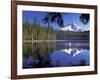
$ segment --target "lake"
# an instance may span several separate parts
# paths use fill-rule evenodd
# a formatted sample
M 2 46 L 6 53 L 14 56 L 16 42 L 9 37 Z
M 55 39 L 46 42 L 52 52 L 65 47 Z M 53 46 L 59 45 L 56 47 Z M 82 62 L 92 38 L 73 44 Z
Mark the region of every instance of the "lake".
M 23 43 L 23 69 L 32 68 L 42 68 L 57 67 L 64 67 L 79 66 L 89 66 L 90 62 L 89 60 L 90 56 L 89 43 L 89 41 L 88 41 L 80 40 L 82 41 L 73 42 L 75 41 L 71 42 L 67 41 L 51 42 L 39 42 L 27 43 Z

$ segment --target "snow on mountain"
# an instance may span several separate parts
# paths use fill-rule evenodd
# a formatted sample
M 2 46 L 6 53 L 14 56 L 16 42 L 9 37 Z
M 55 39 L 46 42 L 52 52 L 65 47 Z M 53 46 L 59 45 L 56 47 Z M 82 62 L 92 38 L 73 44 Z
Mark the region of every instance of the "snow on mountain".
M 81 29 L 77 24 L 73 22 L 73 23 L 66 26 L 67 27 L 60 28 L 61 31 L 71 31 L 80 32 L 85 30 L 83 29 Z

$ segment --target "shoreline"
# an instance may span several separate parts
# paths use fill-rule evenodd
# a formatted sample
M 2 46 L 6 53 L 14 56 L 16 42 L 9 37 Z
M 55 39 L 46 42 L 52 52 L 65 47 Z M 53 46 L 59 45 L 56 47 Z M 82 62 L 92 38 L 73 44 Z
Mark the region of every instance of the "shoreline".
M 30 43 L 43 42 L 76 42 L 83 43 L 87 43 L 85 42 L 89 43 L 89 40 L 23 40 L 23 43 Z

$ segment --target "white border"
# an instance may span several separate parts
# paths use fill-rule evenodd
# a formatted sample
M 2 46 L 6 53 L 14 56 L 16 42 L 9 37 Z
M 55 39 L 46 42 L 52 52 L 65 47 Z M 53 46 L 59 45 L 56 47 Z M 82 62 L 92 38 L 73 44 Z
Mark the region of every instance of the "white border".
M 55 7 L 51 7 L 35 6 L 29 6 L 21 5 L 17 5 L 17 75 L 23 75 L 36 74 L 40 74 L 51 73 L 55 73 L 70 72 L 74 72 L 89 71 L 94 71 L 94 10 L 92 9 L 87 9 L 71 8 L 67 8 Z M 81 13 L 89 13 L 90 15 L 90 66 L 71 67 L 55 68 L 45 68 L 39 69 L 41 68 L 37 69 L 22 69 L 22 12 L 23 10 L 32 11 L 43 11 L 58 12 L 66 12 Z

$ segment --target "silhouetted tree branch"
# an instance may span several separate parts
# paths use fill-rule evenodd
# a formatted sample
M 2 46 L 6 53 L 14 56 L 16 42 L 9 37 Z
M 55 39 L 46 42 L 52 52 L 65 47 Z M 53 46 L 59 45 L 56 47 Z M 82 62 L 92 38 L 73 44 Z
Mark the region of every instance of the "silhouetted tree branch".
M 53 23 L 57 23 L 59 26 L 60 27 L 64 27 L 63 14 L 64 13 L 51 12 L 47 13 L 47 14 L 43 19 L 42 21 L 46 24 L 47 22 L 49 24 L 55 22 Z M 80 20 L 84 25 L 88 23 L 90 18 L 89 14 L 81 14 L 79 18 Z
M 81 14 L 80 19 L 80 20 L 83 24 L 87 24 L 88 23 L 90 18 L 89 14 Z
M 64 27 L 62 14 L 60 13 L 51 12 L 47 13 L 47 14 L 43 19 L 42 21 L 46 24 L 47 23 L 53 23 L 53 22 L 57 23 L 60 27 Z

